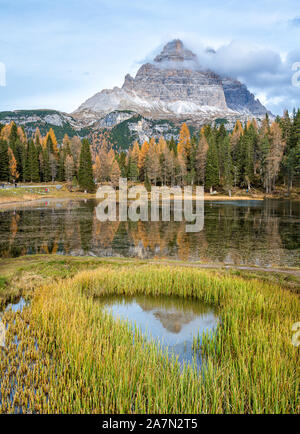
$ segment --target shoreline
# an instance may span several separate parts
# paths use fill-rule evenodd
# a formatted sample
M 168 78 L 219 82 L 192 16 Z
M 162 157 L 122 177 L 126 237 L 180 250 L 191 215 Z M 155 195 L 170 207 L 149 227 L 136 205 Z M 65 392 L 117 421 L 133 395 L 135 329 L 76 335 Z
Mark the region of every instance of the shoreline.
M 63 200 L 78 200 L 97 199 L 96 194 L 94 193 L 68 193 L 60 195 L 53 195 L 50 193 L 49 195 L 39 196 L 34 197 L 30 198 L 21 198 L 18 200 L 17 198 L 13 198 L 13 200 L 1 201 L 1 195 L 0 198 L 0 209 L 18 205 L 23 206 L 35 205 L 43 201 L 50 200 L 58 201 Z M 204 202 L 221 201 L 259 201 L 263 202 L 265 200 L 281 200 L 300 201 L 300 197 L 286 197 L 275 195 L 268 195 L 248 196 L 238 195 L 230 197 L 226 195 L 216 195 L 204 194 Z M 190 199 L 195 200 L 197 196 L 193 195 Z M 116 202 L 119 202 L 118 197 Z M 128 199 L 128 201 L 132 200 L 134 199 Z
M 19 184 L 17 188 L 12 187 L 8 188 L 0 188 L 0 209 L 9 206 L 26 206 L 40 202 L 41 200 L 56 199 L 70 200 L 93 199 L 97 199 L 97 192 L 89 193 L 81 191 L 77 188 L 72 191 L 69 190 L 69 185 L 65 183 L 41 183 L 35 184 Z M 221 191 L 211 195 L 208 191 L 204 192 L 204 202 L 223 201 L 262 201 L 270 199 L 273 200 L 281 200 L 300 201 L 300 188 L 294 187 L 290 192 L 288 197 L 286 187 L 278 185 L 272 194 L 266 194 L 264 190 L 253 188 L 248 192 L 244 189 L 233 187 L 231 191 L 231 197 L 228 192 Z M 127 194 L 130 195 L 130 188 L 135 187 L 144 187 L 143 183 L 129 183 Z M 189 200 L 196 200 L 196 195 L 193 187 L 192 194 L 184 197 Z M 178 197 L 171 195 L 170 200 L 180 199 L 184 196 L 183 191 Z M 111 184 L 106 183 L 102 184 L 97 184 L 96 189 L 105 186 L 110 186 Z M 115 189 L 117 204 L 119 201 L 119 190 Z M 151 197 L 151 191 L 148 189 L 148 201 Z M 128 197 L 128 201 L 135 200 Z M 160 195 L 160 202 L 162 198 Z

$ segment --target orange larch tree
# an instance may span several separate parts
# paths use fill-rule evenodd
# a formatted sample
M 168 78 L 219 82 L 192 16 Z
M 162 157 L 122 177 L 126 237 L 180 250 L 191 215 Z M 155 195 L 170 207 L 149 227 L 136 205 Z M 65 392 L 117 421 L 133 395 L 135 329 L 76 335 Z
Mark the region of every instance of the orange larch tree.
M 191 141 L 190 132 L 188 127 L 186 123 L 183 123 L 180 130 L 178 146 L 177 147 L 177 153 L 183 155 L 186 159 L 189 155 L 189 154 L 191 147 Z
M 19 176 L 19 174 L 17 170 L 17 162 L 13 152 L 11 148 L 9 146 L 8 150 L 9 160 L 9 165 L 10 175 L 12 179 L 17 180 Z

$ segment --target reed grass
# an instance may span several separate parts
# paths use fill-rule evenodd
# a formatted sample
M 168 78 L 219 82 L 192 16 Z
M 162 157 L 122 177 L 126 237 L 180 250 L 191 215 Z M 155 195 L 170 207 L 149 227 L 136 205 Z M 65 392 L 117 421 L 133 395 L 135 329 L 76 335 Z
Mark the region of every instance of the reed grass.
M 7 327 L 7 347 L 2 351 L 0 367 L 1 379 L 1 412 L 69 413 L 295 413 L 299 413 L 299 348 L 292 346 L 292 323 L 299 321 L 299 297 L 275 285 L 236 277 L 218 277 L 215 273 L 179 267 L 140 265 L 119 267 L 103 266 L 98 269 L 82 272 L 70 279 L 37 289 L 30 305 L 21 313 L 6 312 L 3 319 Z M 221 320 L 214 337 L 204 335 L 198 350 L 206 358 L 201 372 L 187 365 L 181 370 L 178 364 L 153 343 L 148 343 L 138 330 L 133 331 L 127 322 L 114 320 L 93 298 L 112 294 L 125 295 L 161 295 L 187 297 L 214 305 Z

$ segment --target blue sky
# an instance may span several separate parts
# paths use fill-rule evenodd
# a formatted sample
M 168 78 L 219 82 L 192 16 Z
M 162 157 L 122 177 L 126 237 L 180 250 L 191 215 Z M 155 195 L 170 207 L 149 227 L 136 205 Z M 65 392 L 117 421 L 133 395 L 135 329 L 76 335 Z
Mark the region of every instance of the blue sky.
M 187 46 L 197 53 L 204 66 L 209 66 L 217 71 L 240 79 L 275 113 L 281 113 L 284 108 L 300 107 L 300 87 L 291 86 L 292 73 L 291 67 L 294 62 L 300 62 L 300 5 L 299 0 L 207 0 L 31 0 L 0 0 L 0 61 L 6 65 L 6 86 L 0 86 L 0 110 L 51 108 L 69 112 L 73 111 L 86 99 L 102 89 L 122 85 L 126 72 L 134 74 L 143 62 L 152 58 L 167 41 L 180 37 Z M 204 53 L 207 46 L 217 50 L 213 60 Z

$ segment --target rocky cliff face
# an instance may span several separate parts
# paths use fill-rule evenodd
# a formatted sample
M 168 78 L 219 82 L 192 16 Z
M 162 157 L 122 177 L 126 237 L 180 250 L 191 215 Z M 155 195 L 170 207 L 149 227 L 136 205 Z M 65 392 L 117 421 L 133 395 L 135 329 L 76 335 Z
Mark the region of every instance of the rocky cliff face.
M 196 55 L 186 48 L 180 40 L 174 40 L 165 45 L 161 53 L 152 62 L 142 65 L 134 78 L 127 74 L 122 88 L 106 89 L 98 93 L 81 105 L 72 115 L 89 125 L 106 116 L 111 112 L 116 110 L 121 111 L 128 110 L 153 119 L 168 119 L 177 122 L 184 119 L 199 124 L 212 121 L 217 118 L 224 118 L 233 119 L 241 115 L 264 116 L 267 111 L 255 97 L 247 89 L 245 85 L 229 78 L 223 78 L 212 71 L 204 70 L 199 63 Z
M 246 86 L 237 80 L 233 80 L 229 78 L 223 78 L 222 82 L 227 106 L 231 109 L 240 113 L 248 115 L 252 115 L 258 117 L 264 117 L 267 112 L 271 114 L 260 102 L 253 94 L 249 92 Z
M 159 102 L 163 105 L 170 111 L 175 113 L 190 112 L 196 110 L 202 106 L 209 106 L 225 110 L 227 109 L 222 83 L 220 79 L 212 74 L 186 69 L 176 69 L 172 68 L 170 63 L 166 68 L 147 63 L 140 68 L 136 75 L 135 79 L 127 75 L 122 89 L 128 92 L 132 92 L 144 98 L 151 103 Z

